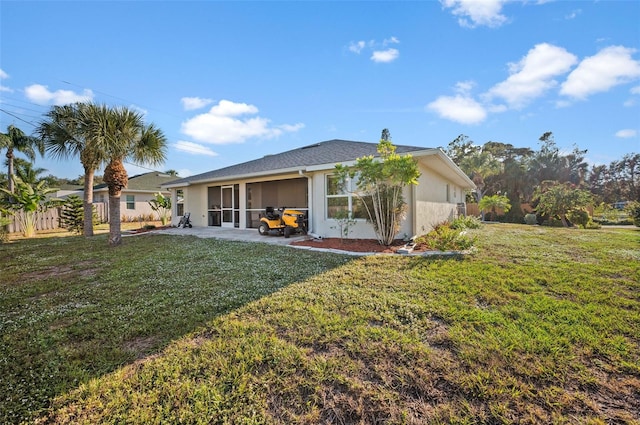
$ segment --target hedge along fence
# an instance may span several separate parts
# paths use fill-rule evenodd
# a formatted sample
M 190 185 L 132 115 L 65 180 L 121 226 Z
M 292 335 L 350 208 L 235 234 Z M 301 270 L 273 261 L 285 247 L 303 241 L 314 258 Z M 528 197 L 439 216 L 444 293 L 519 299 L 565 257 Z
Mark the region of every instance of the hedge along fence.
M 57 229 L 61 227 L 60 222 L 60 212 L 63 207 L 55 207 L 43 212 L 36 212 L 36 231 L 51 230 Z M 5 216 L 13 220 L 8 226 L 8 233 L 21 233 L 22 231 L 17 215 L 25 214 L 21 211 L 14 214 L 15 215 L 0 214 L 0 216 Z M 107 221 L 107 210 L 106 203 L 97 202 L 93 204 L 95 210 L 99 221 L 103 223 Z

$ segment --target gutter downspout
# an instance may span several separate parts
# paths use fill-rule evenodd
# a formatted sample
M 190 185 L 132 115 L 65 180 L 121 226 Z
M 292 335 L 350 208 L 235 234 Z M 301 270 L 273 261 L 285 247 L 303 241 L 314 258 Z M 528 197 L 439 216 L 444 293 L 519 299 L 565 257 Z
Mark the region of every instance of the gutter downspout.
M 313 214 L 312 216 L 313 196 L 313 181 L 312 176 L 307 175 L 304 170 L 300 169 L 298 172 L 300 176 L 307 178 L 308 182 L 307 196 L 308 200 L 308 226 L 307 233 L 311 232 L 313 220 L 312 221 Z

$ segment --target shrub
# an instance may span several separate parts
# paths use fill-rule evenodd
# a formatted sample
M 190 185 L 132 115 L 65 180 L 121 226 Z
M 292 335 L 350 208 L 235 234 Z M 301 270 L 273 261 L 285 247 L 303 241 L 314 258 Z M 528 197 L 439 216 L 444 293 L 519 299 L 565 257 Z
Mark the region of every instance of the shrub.
M 536 214 L 532 213 L 529 213 L 524 216 L 524 220 L 525 224 L 529 225 L 533 225 L 537 224 L 537 218 Z
M 591 218 L 586 210 L 582 209 L 576 209 L 569 211 L 567 217 L 572 224 L 578 225 L 583 228 L 586 228 L 587 223 L 591 222 Z
M 473 216 L 458 216 L 451 224 L 451 228 L 460 230 L 469 229 L 478 229 L 481 225 L 481 221 L 477 218 Z
M 561 220 L 556 218 L 550 218 L 548 219 L 543 221 L 542 225 L 544 226 L 555 227 L 564 227 L 564 226 Z
M 600 229 L 601 227 L 602 226 L 598 223 L 593 221 L 594 220 L 589 220 L 585 227 L 583 228 L 588 229 Z
M 630 204 L 626 207 L 626 209 L 635 226 L 640 227 L 640 202 L 637 201 Z
M 417 246 L 440 251 L 460 251 L 470 249 L 475 243 L 475 238 L 469 237 L 466 233 L 452 227 L 448 221 L 435 226 L 434 229 L 425 235 L 420 236 L 415 239 L 415 242 Z
M 7 226 L 13 221 L 9 218 L 0 216 L 0 243 L 4 243 L 8 241 L 8 235 Z

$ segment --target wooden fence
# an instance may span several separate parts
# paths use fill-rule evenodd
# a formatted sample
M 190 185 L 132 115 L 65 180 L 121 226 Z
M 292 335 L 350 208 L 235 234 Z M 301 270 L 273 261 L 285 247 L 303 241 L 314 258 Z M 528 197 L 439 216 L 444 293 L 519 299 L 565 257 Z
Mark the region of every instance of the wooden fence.
M 53 230 L 61 227 L 60 222 L 60 212 L 63 207 L 55 207 L 43 212 L 36 213 L 36 231 Z M 103 223 L 107 221 L 108 212 L 106 207 L 106 203 L 97 202 L 93 204 L 99 222 Z M 17 212 L 13 215 L 7 215 L 8 218 L 12 219 L 11 223 L 8 226 L 8 233 L 18 233 L 22 232 L 17 215 L 24 213 L 20 212 Z

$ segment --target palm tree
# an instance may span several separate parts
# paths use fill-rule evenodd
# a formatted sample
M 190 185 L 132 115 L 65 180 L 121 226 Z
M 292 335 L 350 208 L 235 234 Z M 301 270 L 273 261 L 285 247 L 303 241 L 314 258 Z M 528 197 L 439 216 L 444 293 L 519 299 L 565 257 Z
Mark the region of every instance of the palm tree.
M 40 167 L 34 167 L 34 164 L 21 158 L 14 158 L 14 171 L 16 176 L 20 178 L 23 182 L 34 185 L 45 179 L 40 176 L 48 170 Z
M 511 208 L 511 206 L 508 196 L 496 194 L 491 196 L 484 196 L 479 203 L 479 207 L 484 213 L 484 210 L 491 210 L 492 216 L 492 220 L 496 220 L 495 219 L 497 213 L 496 210 L 499 209 L 503 210 L 506 214 Z
M 156 166 L 161 164 L 165 161 L 166 139 L 162 131 L 152 124 L 145 125 L 142 115 L 125 107 L 118 107 L 110 110 L 103 125 L 105 146 L 110 158 L 109 163 L 105 169 L 104 180 L 108 187 L 109 195 L 109 245 L 114 246 L 121 243 L 120 212 L 120 201 L 122 189 L 126 187 L 128 182 L 128 176 L 124 166 L 125 159 L 129 159 L 136 163 Z
M 14 160 L 16 151 L 25 154 L 31 161 L 35 161 L 35 156 L 36 150 L 42 157 L 45 151 L 44 146 L 41 140 L 35 137 L 28 136 L 21 130 L 13 125 L 9 125 L 6 134 L 0 132 L 0 149 L 4 148 L 7 150 L 6 154 L 8 166 L 8 171 L 7 175 L 8 183 L 8 189 L 10 193 L 14 193 L 15 187 L 12 177 L 14 174 Z
M 78 103 L 73 105 L 55 106 L 46 114 L 47 120 L 42 122 L 38 127 L 36 131 L 51 155 L 60 159 L 65 159 L 78 155 L 84 170 L 84 192 L 83 200 L 84 218 L 83 233 L 85 237 L 93 236 L 93 190 L 95 171 L 102 165 L 107 163 L 108 159 L 98 128 L 93 124 L 100 121 L 100 117 L 106 115 L 109 109 L 105 106 L 91 104 Z

